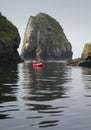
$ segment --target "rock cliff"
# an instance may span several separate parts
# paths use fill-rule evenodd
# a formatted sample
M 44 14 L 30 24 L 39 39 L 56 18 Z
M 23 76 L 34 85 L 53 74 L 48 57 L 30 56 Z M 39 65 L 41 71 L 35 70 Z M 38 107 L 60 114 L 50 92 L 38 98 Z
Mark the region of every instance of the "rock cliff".
M 19 55 L 17 49 L 19 47 L 20 41 L 20 36 L 16 27 L 5 17 L 0 13 L 0 63 L 17 63 L 22 62 L 22 60 Z
M 25 60 L 30 60 L 34 59 L 43 60 L 56 60 L 71 59 L 72 57 L 72 47 L 70 43 L 67 39 L 64 33 L 62 28 L 58 22 L 55 19 L 48 15 L 43 13 L 40 13 L 35 16 L 31 16 L 28 21 L 27 26 L 25 32 L 24 38 L 23 45 L 21 53 L 22 58 Z
M 83 59 L 88 58 L 86 57 L 91 56 L 91 43 L 86 43 L 84 46 L 83 51 L 81 57 Z

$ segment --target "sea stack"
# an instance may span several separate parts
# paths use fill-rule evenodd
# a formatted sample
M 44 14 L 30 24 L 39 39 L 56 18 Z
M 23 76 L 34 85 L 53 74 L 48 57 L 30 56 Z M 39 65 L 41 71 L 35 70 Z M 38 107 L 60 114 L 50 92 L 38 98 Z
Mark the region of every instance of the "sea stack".
M 30 16 L 29 20 L 28 21 L 24 36 L 23 47 L 22 46 L 21 57 L 25 60 L 36 60 L 34 59 L 43 60 L 60 60 L 71 59 L 72 57 L 72 48 L 71 44 L 66 37 L 62 28 L 58 22 L 53 18 L 47 14 L 43 13 L 40 13 L 35 16 Z

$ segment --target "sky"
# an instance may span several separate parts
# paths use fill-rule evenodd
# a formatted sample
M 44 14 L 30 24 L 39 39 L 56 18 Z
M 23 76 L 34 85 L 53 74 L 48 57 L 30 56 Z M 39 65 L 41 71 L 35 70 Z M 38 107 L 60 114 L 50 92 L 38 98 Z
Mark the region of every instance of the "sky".
M 72 45 L 73 57 L 74 58 L 82 57 L 81 56 L 81 54 L 83 50 L 85 43 L 91 43 L 91 0 L 0 0 L 0 11 L 2 14 L 2 15 L 6 16 L 8 20 L 9 20 L 17 27 L 21 37 L 21 43 L 19 49 L 18 49 L 20 54 L 22 46 L 23 43 L 24 35 L 28 20 L 30 16 L 34 16 L 38 14 L 39 12 L 46 13 L 58 21 L 62 27 L 67 38 L 71 44 Z

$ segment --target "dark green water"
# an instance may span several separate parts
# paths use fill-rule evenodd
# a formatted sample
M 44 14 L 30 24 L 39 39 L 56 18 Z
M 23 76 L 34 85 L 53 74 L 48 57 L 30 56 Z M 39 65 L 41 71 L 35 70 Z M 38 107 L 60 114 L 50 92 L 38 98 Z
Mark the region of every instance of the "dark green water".
M 45 67 L 44 67 L 40 69 L 33 69 L 31 63 L 24 63 L 16 66 L 1 66 L 0 69 L 0 130 L 54 130 L 82 130 L 91 130 L 91 69 L 89 68 L 73 67 L 69 67 L 67 66 L 63 63 L 46 63 Z

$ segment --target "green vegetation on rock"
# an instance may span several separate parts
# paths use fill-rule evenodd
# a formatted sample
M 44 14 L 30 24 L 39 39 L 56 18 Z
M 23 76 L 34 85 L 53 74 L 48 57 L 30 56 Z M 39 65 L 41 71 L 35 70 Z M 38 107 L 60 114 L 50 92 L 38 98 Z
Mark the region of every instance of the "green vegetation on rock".
M 7 19 L 6 17 L 2 16 L 1 12 L 0 14 L 0 40 L 1 40 L 5 43 L 7 43 L 7 46 L 12 46 L 13 48 L 13 44 L 14 40 L 17 40 L 15 39 L 19 38 L 19 36 L 17 28 L 8 20 Z M 11 43 L 12 43 L 12 44 L 11 45 Z
M 20 40 L 20 36 L 18 32 L 18 30 L 15 25 L 14 25 L 4 16 L 0 13 L 0 64 L 3 63 L 17 63 L 22 62 L 22 59 L 21 59 L 17 50 L 18 46 L 19 48 Z
M 36 17 L 33 17 L 33 24 L 37 24 L 38 25 L 46 28 L 46 27 L 50 26 L 50 23 L 53 28 L 51 29 L 55 28 L 55 31 L 58 31 L 61 26 L 59 24 L 56 20 L 47 14 L 43 13 L 39 13 Z
M 80 57 L 85 58 L 88 56 L 91 56 L 91 43 L 86 43 L 84 46 L 82 54 L 82 56 Z

